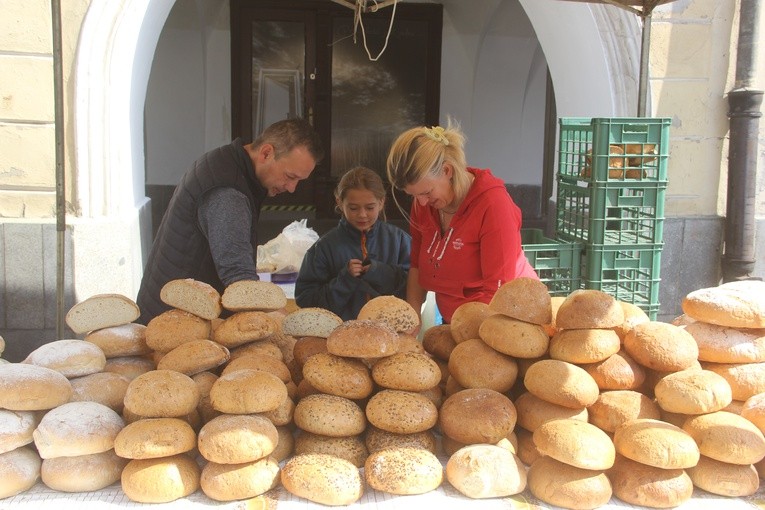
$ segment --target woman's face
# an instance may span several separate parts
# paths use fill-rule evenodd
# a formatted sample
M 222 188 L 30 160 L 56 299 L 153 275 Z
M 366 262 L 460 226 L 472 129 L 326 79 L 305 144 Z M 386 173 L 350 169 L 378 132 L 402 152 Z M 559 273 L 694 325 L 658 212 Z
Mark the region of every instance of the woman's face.
M 371 228 L 378 218 L 384 204 L 384 200 L 377 199 L 371 191 L 366 189 L 351 189 L 346 192 L 344 199 L 338 201 L 337 205 L 347 220 L 352 226 L 360 231 L 365 231 Z
M 416 182 L 408 185 L 404 187 L 404 191 L 415 199 L 422 207 L 427 205 L 439 210 L 449 206 L 455 198 L 454 190 L 451 183 L 452 170 L 450 165 L 444 163 L 443 170 L 440 175 L 434 176 L 430 173 Z

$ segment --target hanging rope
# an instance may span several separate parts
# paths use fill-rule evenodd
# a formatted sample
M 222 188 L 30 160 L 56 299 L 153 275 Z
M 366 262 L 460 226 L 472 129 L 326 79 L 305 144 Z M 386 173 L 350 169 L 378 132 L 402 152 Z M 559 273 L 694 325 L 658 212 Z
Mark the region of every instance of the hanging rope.
M 368 47 L 362 14 L 367 11 L 366 0 L 357 0 L 354 10 L 354 31 L 353 35 L 354 39 L 354 45 L 357 41 L 356 36 L 358 27 L 361 27 L 362 36 L 364 47 L 370 61 L 377 61 L 382 55 L 386 49 L 392 29 L 395 17 L 397 4 L 398 0 L 392 0 L 393 7 L 389 25 L 384 44 L 377 56 L 373 58 Z M 375 5 L 370 10 L 375 12 L 385 5 L 378 5 L 377 1 L 373 0 Z M 391 2 L 384 2 L 387 6 Z

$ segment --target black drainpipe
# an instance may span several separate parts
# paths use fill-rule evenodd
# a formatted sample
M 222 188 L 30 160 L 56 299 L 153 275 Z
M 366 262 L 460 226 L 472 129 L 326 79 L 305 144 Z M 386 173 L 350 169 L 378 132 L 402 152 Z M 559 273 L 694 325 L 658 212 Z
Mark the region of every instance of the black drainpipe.
M 763 91 L 752 88 L 758 63 L 757 48 L 760 8 L 761 0 L 741 0 L 735 83 L 734 88 L 728 93 L 730 129 L 727 199 L 725 227 L 725 246 L 721 264 L 724 282 L 751 278 L 756 258 L 755 236 L 756 228 L 755 215 L 757 163 L 757 148 L 759 133 L 760 108 L 763 98 Z

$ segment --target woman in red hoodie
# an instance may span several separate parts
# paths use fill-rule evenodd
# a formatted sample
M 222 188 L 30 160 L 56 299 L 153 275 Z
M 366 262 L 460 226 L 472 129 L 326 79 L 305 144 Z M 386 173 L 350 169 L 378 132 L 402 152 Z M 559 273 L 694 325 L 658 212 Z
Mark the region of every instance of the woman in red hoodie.
M 394 188 L 402 190 L 414 198 L 409 219 L 412 239 L 411 264 L 407 284 L 407 301 L 419 312 L 428 290 L 435 293 L 437 306 L 445 322 L 449 323 L 456 308 L 465 302 L 478 301 L 488 303 L 501 285 L 518 277 L 538 277 L 526 258 L 521 246 L 521 211 L 510 197 L 502 180 L 492 175 L 490 171 L 467 167 L 464 150 L 464 134 L 450 122 L 446 129 L 439 126 L 413 128 L 401 134 L 392 145 L 387 162 L 388 179 Z

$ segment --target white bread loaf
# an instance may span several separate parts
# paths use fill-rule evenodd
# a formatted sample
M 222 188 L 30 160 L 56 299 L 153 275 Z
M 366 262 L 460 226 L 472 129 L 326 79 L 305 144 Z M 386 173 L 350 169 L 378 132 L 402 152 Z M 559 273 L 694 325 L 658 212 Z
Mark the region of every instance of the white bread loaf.
M 197 373 L 213 369 L 227 362 L 230 356 L 229 350 L 225 347 L 216 342 L 205 339 L 197 339 L 182 344 L 165 354 L 157 364 L 157 370 L 173 370 L 191 376 Z
M 389 326 L 398 333 L 405 333 L 412 334 L 420 324 L 420 320 L 419 315 L 408 302 L 395 296 L 387 295 L 383 295 L 370 299 L 360 310 L 357 317 L 358 320 L 374 320 L 383 322 Z
M 623 424 L 615 429 L 613 441 L 617 452 L 625 457 L 640 463 L 664 469 L 684 469 L 696 465 L 700 455 L 698 446 L 692 437 L 685 431 L 674 425 L 657 420 L 649 419 L 634 419 Z
M 293 457 L 286 462 L 280 474 L 282 484 L 287 491 L 300 498 L 325 505 L 338 506 L 349 505 L 359 500 L 363 494 L 364 484 L 358 468 L 346 460 L 326 454 L 304 454 Z
M 758 472 L 752 464 L 734 464 L 718 461 L 702 455 L 697 465 L 687 470 L 688 475 L 695 486 L 710 493 L 730 497 L 743 497 L 753 495 L 759 489 L 759 479 Z
M 198 388 L 192 379 L 188 376 L 172 370 L 154 370 L 141 375 L 131 381 L 125 394 L 124 403 L 125 409 L 137 415 L 144 417 L 183 417 L 196 410 L 200 397 Z
M 682 328 L 663 322 L 651 321 L 636 325 L 625 337 L 623 343 L 624 348 L 633 359 L 645 367 L 659 371 L 679 371 L 690 367 L 698 360 L 698 347 L 693 337 Z
M 525 392 L 516 399 L 514 404 L 517 412 L 517 417 L 518 425 L 531 432 L 535 431 L 537 428 L 548 421 L 570 418 L 586 422 L 588 419 L 588 408 L 584 407 L 578 408 L 572 408 L 563 406 L 549 402 L 538 397 L 529 392 Z
M 295 425 L 301 429 L 315 434 L 333 437 L 342 437 L 358 435 L 364 431 L 367 421 L 363 410 L 353 401 L 343 397 L 319 393 L 307 396 L 301 399 L 296 405 L 293 418 Z
M 700 453 L 713 459 L 723 462 L 742 465 L 753 464 L 760 461 L 765 455 L 765 438 L 760 430 L 748 420 L 738 415 L 723 411 L 712 412 L 712 413 L 689 417 L 683 424 L 682 429 L 694 439 L 698 445 Z
M 51 409 L 69 401 L 73 392 L 71 384 L 65 376 L 57 371 L 40 366 L 17 363 L 0 364 L 0 407 L 8 410 L 29 411 Z
M 518 370 L 516 361 L 511 357 L 501 353 L 487 345 L 484 341 L 477 339 L 471 339 L 458 344 L 453 350 L 448 363 L 449 372 L 460 385 L 466 388 L 488 388 L 503 393 L 510 390 L 516 381 Z
M 438 418 L 438 410 L 431 400 L 422 394 L 405 391 L 391 390 L 386 389 L 378 392 L 369 399 L 365 411 L 368 422 L 378 428 L 400 434 L 410 434 L 425 431 L 436 425 Z
M 31 447 L 21 447 L 16 449 L 0 454 L 0 500 L 16 495 L 27 490 L 33 486 L 40 477 L 40 471 L 42 462 L 38 454 Z
M 487 303 L 476 301 L 469 301 L 458 306 L 453 313 L 450 324 L 435 326 L 436 327 L 444 326 L 449 330 L 452 338 L 455 343 L 460 343 L 467 340 L 475 338 L 479 338 L 479 329 L 484 320 L 497 312 L 491 309 Z
M 172 309 L 164 312 L 150 320 L 144 334 L 147 345 L 155 351 L 166 353 L 185 342 L 195 339 L 209 339 L 211 335 L 211 325 L 210 321 L 197 316 L 189 312 L 177 309 Z
M 757 394 L 765 392 L 765 362 L 751 363 L 736 363 L 730 364 L 705 362 L 701 364 L 703 369 L 712 371 L 720 375 L 727 381 L 731 388 L 732 397 L 734 400 L 745 401 L 749 398 Z
M 245 414 L 266 412 L 277 409 L 288 396 L 285 384 L 276 376 L 267 372 L 249 369 L 243 369 L 228 373 L 220 377 L 215 381 L 210 390 L 210 398 L 214 409 L 223 413 L 236 414 Z
M 237 464 L 221 464 L 209 462 L 203 467 L 200 480 L 200 486 L 205 495 L 216 501 L 225 501 L 246 500 L 260 495 L 279 485 L 280 475 L 279 464 L 275 458 L 270 456 L 252 462 Z
M 753 329 L 731 328 L 698 321 L 686 326 L 685 330 L 695 339 L 699 349 L 698 360 L 719 363 L 748 363 L 765 361 L 765 329 Z
M 237 464 L 254 461 L 270 455 L 276 447 L 279 437 L 275 426 L 266 418 L 256 415 L 224 415 L 217 417 L 204 425 L 200 430 L 198 436 L 198 446 L 200 454 L 209 461 L 224 464 Z
M 717 287 L 699 289 L 688 294 L 682 301 L 682 307 L 685 314 L 696 320 L 721 326 L 737 328 L 765 328 L 765 282 L 761 281 L 751 280 L 749 281 L 736 281 L 723 284 Z
M 199 488 L 200 474 L 200 469 L 196 461 L 188 455 L 183 454 L 170 457 L 165 457 L 153 459 L 135 459 L 128 462 L 121 475 L 121 487 L 126 496 L 133 501 L 144 503 L 164 503 L 174 501 L 192 494 Z
M 310 307 L 308 308 L 301 308 L 292 312 L 285 316 L 282 322 L 282 333 L 296 337 L 313 336 L 327 338 L 332 331 L 343 322 L 341 318 L 332 312 L 328 310 L 316 307 Z
M 218 343 L 229 348 L 234 348 L 255 341 L 264 339 L 272 335 L 278 331 L 279 326 L 276 320 L 264 312 L 256 311 L 237 312 L 223 321 L 215 330 L 213 334 L 213 339 Z
M 641 365 L 634 361 L 630 355 L 623 349 L 600 362 L 580 365 L 584 370 L 592 376 L 598 386 L 602 390 L 631 390 L 639 388 L 644 383 L 646 376 L 645 370 Z
M 547 288 L 544 283 L 535 278 L 520 277 L 502 284 L 492 298 L 489 304 L 489 309 L 514 319 L 542 326 L 551 322 L 552 316 L 551 299 Z
M 363 467 L 369 453 L 364 441 L 360 435 L 334 437 L 316 434 L 311 433 L 307 431 L 301 431 L 295 438 L 294 451 L 295 455 L 315 453 L 328 454 L 347 460 L 357 467 Z
M 189 278 L 168 281 L 162 288 L 160 292 L 160 299 L 170 307 L 186 311 L 204 319 L 211 320 L 219 317 L 222 310 L 220 293 L 217 290 L 207 283 Z
M 621 306 L 612 296 L 602 291 L 593 289 L 581 289 L 571 292 L 560 305 L 556 314 L 556 326 L 557 330 L 566 329 L 606 329 L 620 327 L 624 322 L 624 312 Z
M 425 391 L 437 387 L 441 379 L 441 372 L 439 366 L 429 355 L 412 352 L 402 352 L 382 359 L 373 365 L 371 373 L 373 380 L 379 385 L 385 388 L 398 390 L 418 392 Z
M 456 489 L 464 495 L 474 499 L 504 497 L 520 493 L 526 488 L 526 469 L 515 455 L 506 449 L 493 445 L 476 444 L 463 447 L 449 457 L 446 467 L 446 478 Z
M 42 418 L 42 414 L 29 411 L 15 411 L 0 409 L 0 454 L 5 453 L 33 442 L 33 432 Z
M 68 378 L 78 377 L 102 371 L 106 363 L 105 355 L 99 347 L 92 343 L 74 339 L 64 339 L 50 342 L 42 345 L 30 353 L 23 362 L 52 369 L 60 372 Z
M 584 469 L 595 470 L 605 470 L 612 467 L 615 459 L 615 449 L 612 441 L 606 433 L 594 425 L 589 423 L 573 419 L 552 420 L 543 424 L 533 432 L 533 440 L 540 454 L 548 456 L 566 464 Z
M 622 307 L 624 314 L 624 321 L 621 325 L 614 328 L 614 330 L 620 338 L 624 338 L 628 332 L 633 329 L 635 325 L 645 322 L 649 322 L 650 319 L 646 313 L 641 308 L 634 304 L 622 301 L 619 301 L 619 305 Z
M 380 320 L 349 320 L 336 327 L 327 338 L 327 349 L 329 353 L 339 356 L 357 358 L 375 358 L 393 355 L 399 351 L 400 343 L 398 334 L 388 323 Z
M 587 408 L 589 422 L 608 433 L 613 433 L 618 427 L 631 420 L 643 418 L 659 420 L 661 415 L 659 406 L 644 394 L 631 390 L 615 390 L 611 391 L 605 391 L 600 394 L 596 402 Z
M 124 407 L 124 400 L 130 381 L 127 377 L 121 375 L 113 372 L 100 372 L 72 379 L 71 380 L 73 391 L 71 401 L 90 401 L 100 403 L 116 411 L 117 413 L 121 413 Z
M 125 426 L 116 436 L 113 450 L 121 457 L 128 459 L 144 459 L 166 457 L 190 451 L 197 447 L 197 436 L 193 429 L 186 421 L 176 418 L 148 418 L 135 421 Z
M 97 491 L 110 485 L 120 480 L 121 474 L 128 461 L 116 455 L 113 449 L 103 452 L 84 455 L 43 459 L 41 467 L 41 478 L 43 483 L 54 490 L 73 493 Z
M 71 402 L 60 406 L 46 413 L 33 433 L 34 443 L 42 459 L 66 456 L 74 456 L 98 453 L 113 449 L 116 436 L 125 425 L 124 420 L 113 410 L 101 404 L 94 402 Z
M 430 451 L 418 448 L 404 447 L 381 450 L 369 455 L 364 466 L 365 478 L 370 487 L 378 491 L 400 495 L 423 494 L 434 490 L 440 486 L 443 480 L 444 470 L 438 458 Z
M 365 440 L 365 444 L 369 453 L 373 453 L 383 449 L 394 447 L 411 447 L 427 449 L 433 453 L 437 453 L 437 442 L 434 433 L 430 430 L 420 432 L 411 434 L 400 434 L 382 430 L 370 424 L 366 429 Z
M 524 378 L 524 383 L 527 390 L 543 400 L 566 407 L 577 409 L 591 405 L 598 399 L 599 389 L 593 378 L 582 368 L 573 364 L 558 360 L 540 360 L 529 367 Z
M 534 496 L 549 504 L 571 509 L 590 509 L 602 506 L 609 502 L 612 494 L 612 490 L 609 480 L 602 471 L 583 469 L 568 465 L 546 456 L 542 456 L 533 462 L 527 474 L 528 480 L 528 487 Z
M 245 311 L 275 311 L 285 307 L 287 304 L 287 297 L 283 290 L 280 286 L 268 281 L 246 280 L 242 280 L 228 285 L 225 289 L 221 299 L 222 305 L 225 309 L 236 312 Z
M 441 324 L 429 328 L 423 333 L 422 342 L 424 349 L 434 357 L 444 361 L 448 361 L 450 355 L 457 343 L 454 338 L 449 324 Z
M 651 466 L 637 462 L 619 455 L 614 466 L 608 473 L 612 486 L 614 496 L 629 504 L 654 508 L 674 508 L 691 499 L 693 491 L 692 481 L 684 469 L 675 468 L 667 469 Z
M 731 403 L 732 395 L 730 386 L 724 378 L 714 372 L 706 370 L 684 370 L 679 372 L 672 373 L 665 376 L 655 385 L 654 392 L 657 403 L 663 409 L 670 412 L 692 415 L 708 413 L 719 411 Z
M 84 337 L 85 340 L 99 346 L 107 359 L 125 356 L 138 356 L 150 353 L 152 349 L 146 344 L 145 335 L 146 326 L 136 323 L 130 323 L 121 325 L 109 327 L 93 331 Z
M 132 323 L 140 316 L 140 310 L 133 300 L 123 295 L 117 294 L 96 294 L 74 305 L 66 314 L 65 320 L 70 329 L 76 334 L 80 334 L 104 328 Z
M 310 357 L 303 366 L 303 376 L 313 387 L 322 392 L 352 399 L 362 399 L 368 397 L 372 392 L 374 386 L 370 371 L 362 361 L 338 356 L 328 353 L 318 353 Z
M 485 319 L 480 325 L 478 332 L 478 337 L 491 347 L 499 352 L 510 356 L 522 358 L 537 358 L 546 354 L 548 349 L 550 339 L 542 326 L 514 319 L 502 314 L 495 314 Z
M 493 444 L 505 437 L 515 427 L 517 416 L 515 407 L 508 397 L 491 389 L 476 388 L 462 390 L 448 397 L 443 403 L 439 412 L 438 421 L 442 433 L 464 444 L 486 443 Z

